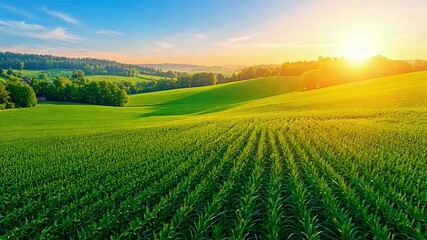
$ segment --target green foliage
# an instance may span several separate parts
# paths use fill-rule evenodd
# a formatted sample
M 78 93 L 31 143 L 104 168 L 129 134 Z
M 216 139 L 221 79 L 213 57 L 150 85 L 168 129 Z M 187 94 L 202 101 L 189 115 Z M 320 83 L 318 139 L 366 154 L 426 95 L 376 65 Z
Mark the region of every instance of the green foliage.
M 11 99 L 10 100 L 9 92 L 7 90 L 5 85 L 1 82 L 0 83 L 0 104 L 2 105 L 3 109 L 5 108 L 7 103 L 9 103 Z
M 74 80 L 72 81 L 66 78 L 59 77 L 51 82 L 36 80 L 31 83 L 31 85 L 38 96 L 42 96 L 49 100 L 56 101 L 73 102 L 88 103 L 100 105 L 115 106 L 124 106 L 128 101 L 128 97 L 125 91 L 119 88 L 119 87 L 112 83 L 104 81 L 96 82 L 89 82 L 89 80 L 83 77 L 84 73 L 81 71 L 76 71 L 73 75 Z
M 215 85 L 218 81 L 217 82 L 217 77 L 215 74 L 211 73 L 193 73 L 195 74 L 178 77 L 177 83 L 176 84 L 176 88 L 194 87 L 211 85 Z
M 0 235 L 2 239 L 78 239 L 320 239 L 427 239 L 427 165 L 426 161 L 427 107 L 427 71 L 358 82 L 308 91 L 294 91 L 304 85 L 300 77 L 270 77 L 214 86 L 169 91 L 132 96 L 131 100 L 141 97 L 151 106 L 126 107 L 122 108 L 74 104 L 44 103 L 24 111 L 0 111 L 0 131 Z M 107 83 L 77 79 L 72 83 L 90 85 L 93 91 L 106 92 Z M 221 107 L 212 103 L 212 99 L 226 106 L 227 111 L 207 111 L 200 106 L 216 109 Z M 166 116 L 145 114 L 160 111 Z
M 37 101 L 35 93 L 33 89 L 29 86 L 17 80 L 13 81 L 14 80 L 9 80 L 4 84 L 0 82 L 0 104 L 2 105 L 2 109 L 9 108 L 23 108 L 32 107 L 36 105 Z
M 74 70 L 72 76 L 71 74 L 70 79 L 74 80 L 77 79 L 82 78 L 86 75 L 85 74 L 82 70 Z
M 127 82 L 133 83 L 134 84 L 138 82 L 156 81 L 159 80 L 164 79 L 164 77 L 156 76 L 155 75 L 137 74 L 137 76 L 133 77 L 122 76 L 104 75 L 91 75 L 85 76 L 91 81 L 106 81 L 114 83 Z
M 149 67 L 132 64 L 126 64 L 113 61 L 89 58 L 71 58 L 48 55 L 26 54 L 7 52 L 0 52 L 0 67 L 6 69 L 10 68 L 23 70 L 25 65 L 25 69 L 34 70 L 46 70 L 63 69 L 72 70 L 79 69 L 84 71 L 88 74 L 105 74 L 127 76 L 135 76 L 138 72 L 143 74 L 154 75 L 162 77 L 170 77 L 176 74 L 175 73 L 167 72 Z

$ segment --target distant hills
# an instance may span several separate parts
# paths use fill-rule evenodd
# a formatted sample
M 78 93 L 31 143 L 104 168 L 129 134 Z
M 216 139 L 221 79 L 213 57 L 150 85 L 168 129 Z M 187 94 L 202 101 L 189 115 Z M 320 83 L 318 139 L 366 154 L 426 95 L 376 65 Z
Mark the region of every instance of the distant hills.
M 237 70 L 249 66 L 243 65 L 222 65 L 214 66 L 194 65 L 190 64 L 170 63 L 161 63 L 157 64 L 139 64 L 139 66 L 143 67 L 147 67 L 156 69 L 160 69 L 164 71 L 175 71 L 191 73 L 198 72 L 206 72 L 221 73 L 226 75 L 230 75 L 231 74 Z
M 188 69 L 193 69 L 204 68 L 207 66 L 199 65 L 182 64 L 176 63 L 160 63 L 158 64 L 138 64 L 141 66 L 147 67 L 151 67 L 156 69 L 160 69 L 176 71 Z

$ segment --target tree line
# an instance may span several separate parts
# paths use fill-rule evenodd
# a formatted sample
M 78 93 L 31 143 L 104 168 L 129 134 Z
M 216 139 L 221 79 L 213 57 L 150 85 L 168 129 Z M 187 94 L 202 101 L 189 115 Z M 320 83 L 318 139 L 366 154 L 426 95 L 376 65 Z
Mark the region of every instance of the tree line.
M 320 57 L 315 61 L 307 61 L 289 62 L 279 65 L 264 65 L 247 67 L 239 70 L 229 76 L 224 76 L 223 74 L 201 73 L 187 74 L 183 73 L 175 79 L 168 79 L 151 82 L 136 82 L 124 81 L 115 83 L 122 89 L 125 90 L 128 94 L 132 94 L 182 88 L 205 86 L 246 80 L 260 77 L 277 76 L 302 76 L 306 90 L 329 86 L 372 78 L 381 77 L 417 71 L 422 71 L 427 70 L 427 61 L 421 60 L 409 61 L 393 60 L 380 56 L 369 58 L 365 63 L 357 65 L 350 60 L 342 57 L 338 58 Z
M 128 81 L 114 82 L 117 86 L 125 91 L 129 94 L 133 94 L 151 92 L 167 90 L 180 88 L 184 88 L 204 86 L 213 85 L 220 83 L 218 79 L 222 79 L 226 78 L 221 74 L 218 74 L 202 72 L 203 73 L 186 74 L 182 74 L 182 76 L 178 76 L 177 79 L 162 79 L 154 81 L 148 81 L 134 82 Z
M 136 76 L 137 73 L 152 75 L 171 78 L 176 78 L 177 73 L 170 71 L 164 71 L 150 67 L 133 64 L 125 64 L 114 61 L 91 58 L 72 58 L 47 55 L 31 54 L 27 54 L 8 52 L 0 52 L 0 68 L 5 69 L 11 68 L 14 69 L 40 70 L 61 69 L 67 69 L 72 70 L 77 69 L 84 70 L 89 75 L 97 74 L 100 75 Z
M 73 72 L 70 79 L 63 77 L 58 77 L 53 80 L 35 78 L 28 82 L 18 77 L 20 74 L 13 70 L 4 71 L 0 69 L 0 75 L 8 80 L 0 80 L 0 109 L 33 107 L 37 104 L 37 100 L 36 96 L 52 101 L 76 102 L 81 103 L 87 103 L 99 105 L 116 106 L 124 106 L 128 101 L 128 96 L 125 90 L 121 89 L 115 84 L 105 81 L 94 81 L 90 82 L 84 75 L 83 71 L 79 70 Z
M 34 90 L 37 96 L 44 97 L 46 100 L 70 102 L 87 103 L 99 105 L 116 106 L 124 106 L 128 101 L 128 96 L 125 91 L 121 89 L 115 84 L 105 81 L 90 81 L 84 77 L 84 71 L 78 70 L 71 75 L 70 79 L 63 77 L 57 77 L 54 81 L 39 80 L 35 80 L 30 83 L 30 85 Z
M 307 90 L 330 86 L 363 80 L 400 74 L 418 71 L 422 71 L 427 70 L 427 61 L 420 60 L 412 61 L 412 62 L 400 60 L 393 60 L 380 56 L 376 56 L 368 59 L 364 63 L 356 64 L 350 60 L 345 58 L 319 58 L 317 68 L 304 72 L 302 76 L 305 85 L 305 89 Z

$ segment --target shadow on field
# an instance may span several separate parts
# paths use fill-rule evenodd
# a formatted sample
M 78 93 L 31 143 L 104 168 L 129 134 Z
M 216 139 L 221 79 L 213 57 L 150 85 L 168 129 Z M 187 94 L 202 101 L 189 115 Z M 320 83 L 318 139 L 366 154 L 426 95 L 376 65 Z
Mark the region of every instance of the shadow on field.
M 186 115 L 189 114 L 205 114 L 223 111 L 244 103 L 250 101 L 286 93 L 296 91 L 302 88 L 302 82 L 300 77 L 271 77 L 267 78 L 262 78 L 238 82 L 220 86 L 202 92 L 164 103 L 156 106 L 154 111 L 140 115 L 143 117 L 158 116 Z

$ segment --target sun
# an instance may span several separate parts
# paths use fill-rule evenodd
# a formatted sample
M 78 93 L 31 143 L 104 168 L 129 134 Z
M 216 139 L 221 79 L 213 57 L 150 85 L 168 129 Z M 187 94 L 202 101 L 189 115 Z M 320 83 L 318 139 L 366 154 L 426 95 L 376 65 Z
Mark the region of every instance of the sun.
M 373 40 L 365 36 L 356 36 L 358 37 L 353 37 L 343 43 L 342 48 L 341 55 L 344 57 L 349 59 L 352 63 L 359 64 L 363 63 L 370 57 L 374 55 L 375 55 L 375 45 Z
M 356 44 L 352 45 L 349 45 L 346 49 L 345 54 L 344 52 L 344 57 L 348 58 L 352 61 L 356 63 L 361 63 L 365 61 L 370 55 L 368 47 L 362 44 Z

